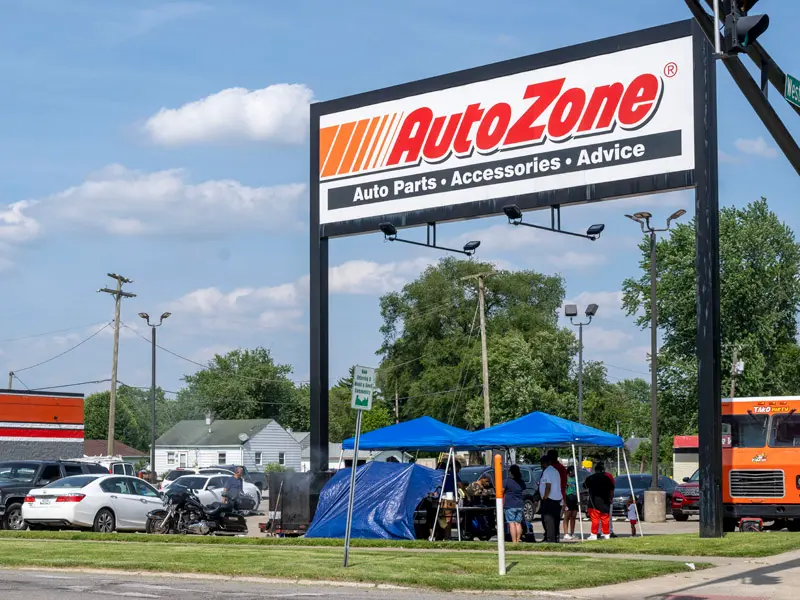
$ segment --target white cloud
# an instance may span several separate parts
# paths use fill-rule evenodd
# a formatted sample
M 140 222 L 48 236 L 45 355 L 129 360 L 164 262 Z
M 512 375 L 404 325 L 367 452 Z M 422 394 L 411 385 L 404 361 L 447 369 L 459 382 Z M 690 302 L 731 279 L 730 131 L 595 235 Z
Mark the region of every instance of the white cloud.
M 719 149 L 718 155 L 718 159 L 720 163 L 727 164 L 738 164 L 742 162 L 741 158 L 737 156 L 729 154 Z
M 366 295 L 377 295 L 398 289 L 421 273 L 427 267 L 437 261 L 426 256 L 407 261 L 381 263 L 363 260 L 352 260 L 330 269 L 329 285 L 331 293 Z
M 591 303 L 599 304 L 598 314 L 600 312 L 611 315 L 615 315 L 622 311 L 623 291 L 601 291 L 599 292 L 583 292 L 574 298 L 565 301 L 565 304 L 576 304 L 580 307 L 584 307 Z
M 631 334 L 619 329 L 609 329 L 593 324 L 592 326 L 584 328 L 584 346 L 591 349 L 593 354 L 602 356 L 604 352 L 612 352 L 621 350 L 627 348 L 633 338 Z
M 229 88 L 174 109 L 163 108 L 146 121 L 144 128 L 151 140 L 157 144 L 172 146 L 219 141 L 245 140 L 295 144 L 303 143 L 307 137 L 309 117 L 309 105 L 313 97 L 313 91 L 303 84 L 276 84 L 264 88 L 251 91 L 241 87 Z
M 594 253 L 568 251 L 562 254 L 547 256 L 545 261 L 558 270 L 572 270 L 583 269 L 603 265 L 607 263 L 607 259 L 605 255 L 600 253 Z
M 11 205 L 6 213 L 0 213 L 0 222 L 13 223 L 17 228 L 17 236 L 33 236 L 39 232 L 37 221 L 20 213 L 25 208 L 42 221 L 125 236 L 157 235 L 162 234 L 198 236 L 257 230 L 283 230 L 287 227 L 297 227 L 300 221 L 298 213 L 305 207 L 306 187 L 302 183 L 267 187 L 250 187 L 233 180 L 210 180 L 195 184 L 187 181 L 185 172 L 179 169 L 150 172 L 132 170 L 120 165 L 111 165 L 88 177 L 83 183 L 35 202 Z M 0 226 L 0 240 L 4 230 Z
M 778 156 L 777 150 L 768 144 L 763 137 L 760 136 L 754 139 L 740 138 L 735 140 L 734 145 L 742 153 L 771 159 Z

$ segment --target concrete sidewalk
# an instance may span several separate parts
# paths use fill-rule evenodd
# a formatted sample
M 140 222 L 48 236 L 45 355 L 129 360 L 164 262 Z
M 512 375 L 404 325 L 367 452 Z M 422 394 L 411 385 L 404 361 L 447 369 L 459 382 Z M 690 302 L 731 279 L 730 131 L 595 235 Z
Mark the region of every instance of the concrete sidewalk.
M 584 600 L 600 600 L 604 599 L 629 600 L 796 600 L 800 594 L 800 550 L 776 556 L 753 559 L 730 559 L 731 563 L 702 571 L 691 572 L 599 588 L 589 588 L 562 592 L 564 596 Z M 696 558 L 696 562 L 703 562 L 704 558 Z

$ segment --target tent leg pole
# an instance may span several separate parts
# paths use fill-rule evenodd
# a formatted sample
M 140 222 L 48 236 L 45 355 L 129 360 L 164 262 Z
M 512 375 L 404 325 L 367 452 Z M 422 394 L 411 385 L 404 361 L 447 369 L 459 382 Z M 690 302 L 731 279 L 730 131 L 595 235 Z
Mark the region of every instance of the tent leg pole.
M 449 470 L 450 464 L 450 454 L 448 454 L 448 459 L 446 465 L 445 471 L 439 496 L 436 513 L 433 525 L 429 539 L 429 542 L 433 542 L 435 534 L 436 527 L 438 523 L 438 518 L 442 503 L 444 494 L 444 485 L 446 481 Z
M 452 456 L 454 489 L 455 491 L 456 511 L 457 525 L 458 541 L 461 542 L 462 540 L 461 536 L 459 503 L 460 497 L 457 482 L 457 478 L 456 459 L 454 449 L 452 446 L 450 451 Z
M 578 501 L 578 518 L 580 533 L 580 537 L 581 541 L 584 541 L 584 536 L 582 516 L 581 504 L 580 500 L 581 496 L 579 472 L 579 470 L 576 457 L 575 446 L 573 443 L 571 446 L 573 456 L 573 460 L 575 476 L 576 489 Z
M 340 452 L 340 455 L 339 460 L 337 464 L 337 471 L 340 470 L 343 462 L 343 448 Z
M 634 506 L 639 527 L 639 531 L 640 537 L 643 537 L 643 532 L 642 525 L 635 498 L 635 494 L 633 488 L 629 470 L 628 465 L 627 456 L 627 452 L 625 448 L 622 449 L 622 454 L 625 466 L 626 473 L 629 484 L 629 487 L 631 491 L 631 495 L 634 500 Z

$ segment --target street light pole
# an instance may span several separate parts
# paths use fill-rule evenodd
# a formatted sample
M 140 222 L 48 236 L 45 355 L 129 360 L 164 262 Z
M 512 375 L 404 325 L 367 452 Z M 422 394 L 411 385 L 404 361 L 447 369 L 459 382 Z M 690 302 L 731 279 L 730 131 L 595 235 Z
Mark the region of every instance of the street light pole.
M 565 305 L 565 315 L 570 318 L 570 322 L 573 326 L 577 326 L 579 330 L 578 381 L 578 419 L 579 423 L 583 424 L 583 327 L 590 324 L 598 309 L 598 304 L 589 304 L 585 311 L 585 315 L 589 319 L 585 322 L 581 321 L 576 323 L 574 319 L 578 313 L 577 305 Z M 582 448 L 579 448 L 579 461 L 582 462 Z
M 152 325 L 148 313 L 139 313 L 139 316 L 144 319 L 151 330 L 152 351 L 151 352 L 151 433 L 150 456 L 150 479 L 153 484 L 157 484 L 157 477 L 155 465 L 156 418 L 156 357 L 157 341 L 156 328 L 162 325 L 163 321 L 172 314 L 168 312 L 164 312 L 161 316 L 158 323 Z
M 685 209 L 680 209 L 667 218 L 666 228 L 656 228 L 651 226 L 650 221 L 653 215 L 648 212 L 639 212 L 625 216 L 639 224 L 643 233 L 649 234 L 650 254 L 650 278 L 651 296 L 650 301 L 651 323 L 651 456 L 651 467 L 652 475 L 650 492 L 658 492 L 659 439 L 658 434 L 657 377 L 657 272 L 656 247 L 656 233 L 670 230 L 671 222 L 686 214 Z

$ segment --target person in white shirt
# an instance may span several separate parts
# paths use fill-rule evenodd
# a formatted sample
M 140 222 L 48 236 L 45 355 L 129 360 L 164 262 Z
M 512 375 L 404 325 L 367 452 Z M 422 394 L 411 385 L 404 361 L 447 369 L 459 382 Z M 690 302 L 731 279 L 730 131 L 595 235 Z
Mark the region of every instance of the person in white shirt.
M 557 543 L 559 539 L 559 529 L 563 500 L 561 488 L 561 478 L 559 472 L 552 466 L 551 459 L 546 455 L 541 458 L 542 475 L 539 484 L 539 491 L 541 498 L 541 509 L 542 521 L 545 533 L 544 541 L 548 543 Z

